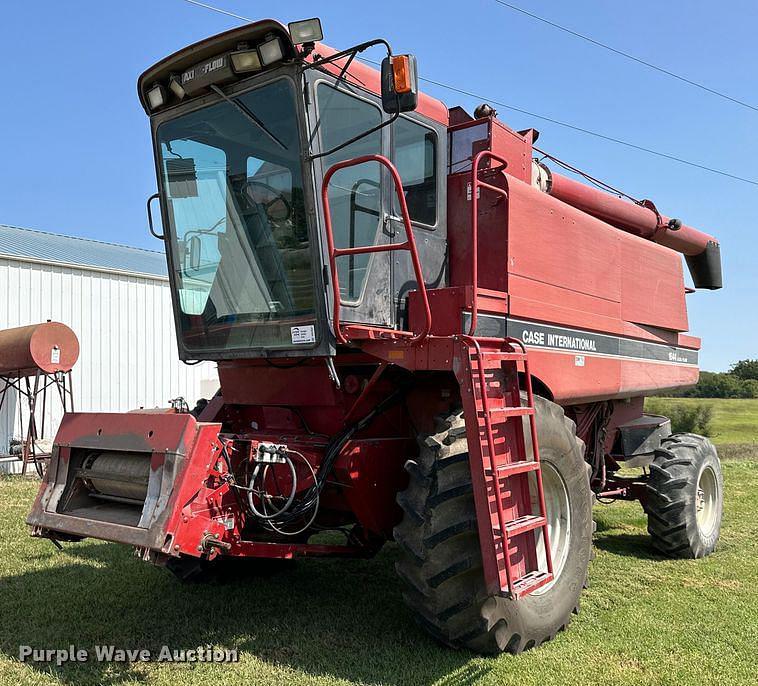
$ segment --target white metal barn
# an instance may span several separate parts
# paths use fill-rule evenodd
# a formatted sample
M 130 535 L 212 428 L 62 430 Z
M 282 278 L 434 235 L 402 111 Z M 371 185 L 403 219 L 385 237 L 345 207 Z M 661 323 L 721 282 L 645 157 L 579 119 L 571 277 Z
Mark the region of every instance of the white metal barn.
M 119 245 L 0 225 L 0 330 L 52 320 L 61 322 L 73 329 L 80 341 L 80 358 L 72 372 L 75 410 L 119 412 L 137 408 L 166 407 L 170 399 L 182 396 L 193 406 L 196 398 L 213 396 L 218 387 L 215 365 L 208 363 L 192 366 L 183 365 L 178 356 L 164 253 Z M 7 457 L 11 439 L 19 437 L 19 408 L 15 398 L 10 394 L 0 415 L 0 471 L 20 471 L 21 461 Z M 53 437 L 61 416 L 59 400 L 52 393 L 48 396 L 45 438 Z

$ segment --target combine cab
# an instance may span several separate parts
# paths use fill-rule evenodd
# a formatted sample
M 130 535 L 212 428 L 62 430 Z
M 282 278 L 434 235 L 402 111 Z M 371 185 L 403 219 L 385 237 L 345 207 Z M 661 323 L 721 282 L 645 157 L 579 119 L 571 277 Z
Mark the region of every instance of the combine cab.
M 577 610 L 591 555 L 593 493 L 605 499 L 639 499 L 648 514 L 652 544 L 667 555 L 697 558 L 711 553 L 718 539 L 722 497 L 721 471 L 714 447 L 702 436 L 672 434 L 667 418 L 644 415 L 643 396 L 696 383 L 700 341 L 688 334 L 682 253 L 698 289 L 721 287 L 718 241 L 659 212 L 651 201 L 624 201 L 561 175 L 533 159 L 537 131 L 512 131 L 486 106 L 471 115 L 419 93 L 414 56 L 394 54 L 382 39 L 337 52 L 323 45 L 317 19 L 289 25 L 263 20 L 207 39 L 166 58 L 143 74 L 137 89 L 152 126 L 161 213 L 181 359 L 218 361 L 220 391 L 190 413 L 179 409 L 118 415 L 71 413 L 63 421 L 45 481 L 29 519 L 34 535 L 60 541 L 92 537 L 136 546 L 142 557 L 188 580 L 211 570 L 220 559 L 234 557 L 372 556 L 386 541 L 396 540 L 403 554 L 397 568 L 408 604 L 422 625 L 442 642 L 486 653 L 524 650 L 553 637 Z M 380 71 L 353 58 L 373 45 L 388 51 Z M 321 543 L 315 536 L 328 529 L 344 534 L 343 544 Z

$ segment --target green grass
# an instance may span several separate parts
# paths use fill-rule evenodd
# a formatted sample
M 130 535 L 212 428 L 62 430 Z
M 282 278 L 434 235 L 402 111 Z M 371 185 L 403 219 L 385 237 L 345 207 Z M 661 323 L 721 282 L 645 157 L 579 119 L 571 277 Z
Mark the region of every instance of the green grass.
M 687 405 L 706 404 L 713 407 L 713 415 L 712 426 L 713 432 L 712 439 L 716 445 L 725 444 L 736 444 L 758 446 L 758 399 L 712 399 L 690 398 L 667 398 L 662 400 L 666 403 Z M 758 458 L 758 453 L 753 452 Z M 657 402 L 657 398 L 652 400 Z
M 638 504 L 597 506 L 596 556 L 580 614 L 553 643 L 521 655 L 488 659 L 440 647 L 416 626 L 402 603 L 393 567 L 398 550 L 390 544 L 372 561 L 305 560 L 281 575 L 254 577 L 213 587 L 181 585 L 164 571 L 136 560 L 127 548 L 99 542 L 68 543 L 60 553 L 49 542 L 30 538 L 23 522 L 36 490 L 36 483 L 15 478 L 0 481 L 0 685 L 79 684 L 237 685 L 322 684 L 494 685 L 549 686 L 600 684 L 753 684 L 758 667 L 758 591 L 756 587 L 758 462 L 744 460 L 725 463 L 726 503 L 722 539 L 715 555 L 699 561 L 673 561 L 653 555 Z M 176 665 L 145 663 L 118 666 L 94 663 L 61 666 L 23 665 L 17 660 L 19 644 L 55 648 L 71 645 L 88 648 L 98 644 L 153 648 L 166 644 L 182 649 L 208 644 L 240 648 L 240 663 L 228 665 Z

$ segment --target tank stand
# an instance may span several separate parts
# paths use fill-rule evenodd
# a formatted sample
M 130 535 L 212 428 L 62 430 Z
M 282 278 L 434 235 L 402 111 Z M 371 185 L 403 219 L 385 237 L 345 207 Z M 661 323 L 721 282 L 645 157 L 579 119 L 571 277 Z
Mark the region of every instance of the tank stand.
M 54 387 L 62 406 L 64 414 L 74 410 L 73 396 L 71 382 L 71 371 L 50 373 L 37 369 L 32 375 L 20 369 L 14 373 L 0 375 L 0 381 L 3 385 L 0 391 L 0 412 L 4 406 L 9 392 L 15 389 L 18 400 L 18 412 L 19 428 L 22 441 L 19 457 L 22 461 L 22 475 L 25 475 L 29 464 L 33 464 L 40 478 L 44 475 L 42 462 L 50 457 L 50 453 L 38 452 L 36 442 L 44 437 L 48 390 Z M 28 420 L 24 421 L 24 408 L 28 409 Z M 37 419 L 39 410 L 41 415 L 39 423 Z

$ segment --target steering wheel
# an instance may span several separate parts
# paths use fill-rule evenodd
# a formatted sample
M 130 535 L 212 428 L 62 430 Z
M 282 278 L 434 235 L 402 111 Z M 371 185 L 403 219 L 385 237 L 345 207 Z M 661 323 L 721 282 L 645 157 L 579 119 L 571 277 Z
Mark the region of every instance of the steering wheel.
M 244 194 L 245 198 L 249 202 L 255 203 L 261 206 L 269 219 L 273 221 L 284 221 L 288 219 L 292 216 L 292 207 L 290 203 L 279 190 L 264 182 L 253 179 L 247 179 Z M 259 200 L 251 193 L 253 185 L 259 187 L 268 192 L 269 196 L 274 196 L 269 201 Z M 283 206 L 284 212 L 272 212 L 272 208 L 279 203 Z

